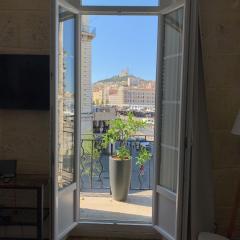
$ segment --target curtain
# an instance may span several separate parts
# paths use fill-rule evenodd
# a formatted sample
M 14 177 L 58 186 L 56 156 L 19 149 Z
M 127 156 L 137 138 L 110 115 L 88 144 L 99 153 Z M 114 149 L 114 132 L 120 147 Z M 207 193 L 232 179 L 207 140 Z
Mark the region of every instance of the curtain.
M 190 122 L 188 131 L 191 136 L 191 143 L 192 147 L 189 155 L 188 170 L 188 187 L 185 202 L 188 206 L 184 209 L 188 209 L 183 215 L 185 214 L 187 225 L 186 239 L 193 240 L 197 240 L 199 232 L 214 232 L 214 205 L 213 182 L 213 177 L 211 155 L 210 137 L 208 125 L 208 121 L 205 90 L 203 71 L 203 60 L 201 42 L 199 23 L 199 17 L 198 0 L 191 2 L 190 31 L 190 43 L 189 72 L 190 86 L 189 101 L 191 101 L 189 113 Z

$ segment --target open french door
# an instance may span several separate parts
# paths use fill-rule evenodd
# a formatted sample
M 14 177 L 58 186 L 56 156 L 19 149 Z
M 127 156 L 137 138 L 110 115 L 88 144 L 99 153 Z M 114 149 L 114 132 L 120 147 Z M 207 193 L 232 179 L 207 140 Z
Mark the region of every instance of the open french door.
M 186 137 L 185 133 L 186 95 L 187 81 L 185 76 L 186 62 L 184 61 L 186 53 L 184 47 L 186 39 L 186 4 L 184 0 L 171 2 L 175 2 L 162 10 L 159 19 L 158 70 L 156 104 L 156 129 L 155 133 L 156 145 L 155 180 L 155 188 L 153 192 L 153 225 L 166 239 L 173 240 L 180 240 L 182 232 L 182 217 L 183 167 L 185 159 L 185 141 Z
M 52 226 L 51 239 L 55 240 L 63 238 L 77 223 L 79 219 L 79 182 L 80 110 L 80 38 L 81 28 L 79 11 L 83 14 L 141 14 L 151 14 L 159 16 L 158 72 L 156 102 L 156 136 L 155 186 L 153 190 L 154 203 L 153 208 L 153 226 L 168 240 L 180 240 L 182 232 L 182 208 L 183 166 L 185 159 L 185 137 L 186 91 L 187 86 L 186 71 L 186 34 L 187 30 L 186 25 L 187 20 L 186 13 L 186 2 L 191 0 L 162 0 L 159 7 L 154 8 L 114 7 L 99 8 L 95 7 L 77 7 L 78 0 L 52 0 L 52 32 L 51 90 L 52 150 L 51 154 L 52 160 L 51 172 L 52 180 Z
M 79 64 L 80 22 L 80 18 L 77 10 L 68 1 L 58 0 L 52 1 L 52 8 L 51 15 L 52 19 L 51 40 L 52 45 L 51 60 L 51 145 L 51 176 L 52 182 L 51 197 L 52 201 L 51 210 L 51 239 L 55 240 L 62 239 L 77 223 L 79 219 L 79 158 L 80 118 L 80 82 Z

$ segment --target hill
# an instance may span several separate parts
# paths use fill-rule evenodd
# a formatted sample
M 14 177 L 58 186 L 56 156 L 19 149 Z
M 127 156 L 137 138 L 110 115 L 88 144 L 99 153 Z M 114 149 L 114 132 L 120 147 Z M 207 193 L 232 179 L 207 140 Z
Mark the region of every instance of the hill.
M 97 82 L 93 84 L 95 85 L 101 84 L 112 83 L 126 83 L 129 76 L 130 77 L 136 77 L 132 75 L 126 76 L 121 76 L 115 75 L 117 76 L 114 76 L 110 78 L 105 79 L 97 81 Z
M 116 75 L 117 76 L 113 76 L 113 77 L 101 80 L 98 81 L 93 84 L 93 87 L 99 87 L 107 84 L 123 86 L 123 85 L 127 85 L 127 82 L 129 77 L 137 79 L 139 79 L 140 83 L 143 83 L 150 82 L 150 81 L 142 79 L 133 75 L 122 76 Z

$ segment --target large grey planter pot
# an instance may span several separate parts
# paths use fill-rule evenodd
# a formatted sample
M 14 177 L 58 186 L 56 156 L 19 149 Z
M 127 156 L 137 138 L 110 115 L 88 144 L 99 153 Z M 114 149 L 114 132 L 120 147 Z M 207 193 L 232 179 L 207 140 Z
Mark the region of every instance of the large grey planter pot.
M 109 164 L 110 182 L 110 186 L 112 194 L 112 198 L 115 200 L 120 201 L 126 201 L 127 198 L 130 185 L 131 173 L 131 159 L 125 160 L 117 160 L 111 157 L 109 157 Z

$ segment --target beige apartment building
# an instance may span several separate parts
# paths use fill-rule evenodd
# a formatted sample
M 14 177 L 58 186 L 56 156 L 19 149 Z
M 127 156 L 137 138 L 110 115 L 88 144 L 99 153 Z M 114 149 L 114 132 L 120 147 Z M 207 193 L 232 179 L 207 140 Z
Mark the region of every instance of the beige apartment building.
M 93 89 L 93 94 L 92 99 L 93 97 L 93 103 L 96 105 L 100 105 L 109 103 L 108 102 L 109 96 L 109 92 L 111 92 L 110 88 L 108 87 L 103 88 Z
M 99 105 L 103 103 L 103 89 L 97 89 L 92 91 L 93 95 L 92 97 L 93 101 L 93 102 L 95 105 Z
M 126 87 L 122 86 L 123 87 L 119 87 L 116 93 L 109 94 L 109 105 L 115 106 L 126 107 L 140 108 L 151 107 L 149 108 L 154 108 L 155 104 L 155 89 L 153 88 L 147 88 L 133 87 L 135 88 L 130 87 Z
M 124 107 L 129 107 L 137 109 L 140 108 L 154 108 L 155 104 L 155 81 L 144 81 L 138 78 L 129 76 L 125 85 L 119 86 L 115 84 L 111 84 L 107 86 L 105 85 L 93 88 L 93 101 L 95 105 L 106 105 Z
M 109 104 L 109 95 L 114 94 L 118 93 L 117 92 L 117 91 L 116 87 L 108 86 L 103 86 L 105 87 L 97 88 L 93 89 L 93 97 L 92 95 L 93 103 L 96 105 L 105 105 Z

